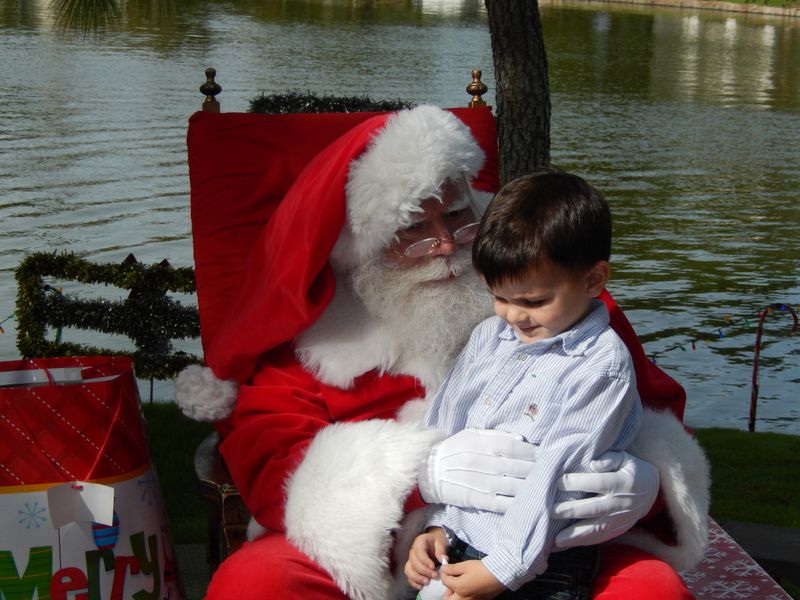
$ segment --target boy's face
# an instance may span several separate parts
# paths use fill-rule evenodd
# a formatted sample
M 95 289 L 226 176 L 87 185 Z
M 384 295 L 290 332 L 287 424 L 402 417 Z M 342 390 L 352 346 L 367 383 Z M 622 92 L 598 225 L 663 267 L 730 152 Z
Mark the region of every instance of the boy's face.
M 599 295 L 608 280 L 610 268 L 606 261 L 599 261 L 592 268 L 580 273 L 575 273 L 546 262 L 531 271 L 518 281 L 505 282 L 489 290 L 494 295 L 494 309 L 496 314 L 511 325 L 522 342 L 529 343 L 555 336 L 569 329 L 586 315 L 590 308 L 591 299 Z

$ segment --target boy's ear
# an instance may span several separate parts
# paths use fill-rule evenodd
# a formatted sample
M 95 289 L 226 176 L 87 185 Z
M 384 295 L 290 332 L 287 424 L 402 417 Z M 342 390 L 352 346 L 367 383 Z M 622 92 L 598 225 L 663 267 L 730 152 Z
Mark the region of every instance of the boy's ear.
M 589 270 L 586 275 L 586 293 L 592 297 L 598 297 L 605 287 L 610 277 L 611 268 L 609 262 L 604 260 L 599 260 Z

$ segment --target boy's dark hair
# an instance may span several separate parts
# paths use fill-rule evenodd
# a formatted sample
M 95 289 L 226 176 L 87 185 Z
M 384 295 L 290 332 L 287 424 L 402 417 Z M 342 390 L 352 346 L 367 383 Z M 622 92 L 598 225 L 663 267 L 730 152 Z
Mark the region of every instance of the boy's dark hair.
M 547 261 L 574 273 L 589 268 L 600 260 L 608 261 L 610 257 L 612 230 L 610 208 L 600 193 L 580 177 L 551 168 L 546 168 L 518 178 L 508 183 L 496 194 L 483 217 L 472 251 L 473 265 L 489 287 L 522 278 L 532 269 Z

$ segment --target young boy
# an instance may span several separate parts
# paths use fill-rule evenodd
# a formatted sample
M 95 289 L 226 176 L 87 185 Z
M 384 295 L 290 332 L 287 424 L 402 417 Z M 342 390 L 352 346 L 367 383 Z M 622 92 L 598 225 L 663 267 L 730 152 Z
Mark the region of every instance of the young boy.
M 555 483 L 563 473 L 588 470 L 588 463 L 607 450 L 623 450 L 635 439 L 641 416 L 633 366 L 625 345 L 609 326 L 609 316 L 603 303 L 596 299 L 610 276 L 611 212 L 602 195 L 578 176 L 546 169 L 517 179 L 502 187 L 487 209 L 473 246 L 473 264 L 493 295 L 496 315 L 479 324 L 434 398 L 426 416 L 426 424 L 450 435 L 465 428 L 498 429 L 519 434 L 539 447 L 535 466 L 505 515 L 447 505 L 433 513 L 426 531 L 413 542 L 404 571 L 411 585 L 420 590 L 436 578 L 435 561 L 442 561 L 441 583 L 454 593 L 447 599 L 476 598 L 589 598 L 596 562 L 596 548 L 577 548 L 551 554 L 555 535 L 568 522 L 549 518 L 552 503 L 576 496 L 556 489 Z

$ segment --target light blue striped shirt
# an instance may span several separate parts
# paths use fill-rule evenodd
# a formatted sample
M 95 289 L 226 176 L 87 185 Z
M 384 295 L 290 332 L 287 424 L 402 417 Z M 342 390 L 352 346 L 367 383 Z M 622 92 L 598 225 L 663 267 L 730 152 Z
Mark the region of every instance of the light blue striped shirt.
M 581 496 L 555 490 L 555 483 L 563 473 L 587 471 L 589 462 L 607 450 L 623 450 L 634 440 L 642 417 L 632 361 L 623 342 L 610 327 L 607 309 L 603 303 L 594 299 L 591 312 L 572 329 L 551 338 L 530 343 L 520 342 L 511 326 L 497 316 L 479 323 L 433 400 L 426 416 L 427 424 L 450 435 L 465 428 L 504 430 L 518 433 L 539 447 L 535 465 L 505 515 L 448 505 L 435 513 L 428 524 L 444 526 L 453 535 L 485 553 L 484 566 L 502 583 L 513 591 L 545 570 L 556 533 L 570 523 L 549 518 L 550 507 L 556 502 Z

